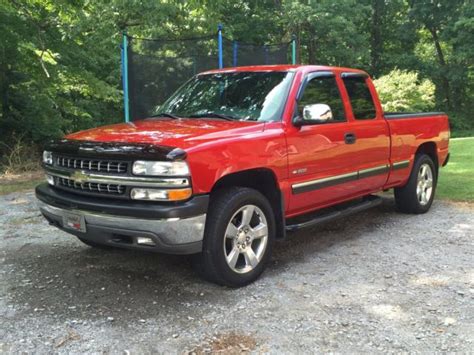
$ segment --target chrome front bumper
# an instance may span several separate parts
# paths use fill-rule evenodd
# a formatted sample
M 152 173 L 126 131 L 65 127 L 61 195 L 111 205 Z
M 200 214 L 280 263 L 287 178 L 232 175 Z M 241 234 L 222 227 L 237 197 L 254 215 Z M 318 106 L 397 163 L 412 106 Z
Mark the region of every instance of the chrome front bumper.
M 201 251 L 206 218 L 206 213 L 194 217 L 186 218 L 146 219 L 117 216 L 81 210 L 60 208 L 38 201 L 38 207 L 47 220 L 53 225 L 67 232 L 94 243 L 132 249 L 148 250 L 172 254 L 193 254 Z M 85 232 L 64 227 L 64 217 L 71 214 L 81 216 L 85 222 Z M 146 239 L 149 243 L 141 243 Z

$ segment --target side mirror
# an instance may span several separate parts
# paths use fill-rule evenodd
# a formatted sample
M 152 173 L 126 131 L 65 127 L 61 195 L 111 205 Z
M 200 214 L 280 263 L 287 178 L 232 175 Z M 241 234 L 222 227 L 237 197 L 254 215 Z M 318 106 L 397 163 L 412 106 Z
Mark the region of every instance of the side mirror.
M 323 123 L 327 122 L 333 119 L 333 115 L 331 109 L 328 105 L 324 104 L 313 104 L 304 106 L 303 111 L 303 117 L 298 117 L 294 122 L 296 126 L 309 125 Z

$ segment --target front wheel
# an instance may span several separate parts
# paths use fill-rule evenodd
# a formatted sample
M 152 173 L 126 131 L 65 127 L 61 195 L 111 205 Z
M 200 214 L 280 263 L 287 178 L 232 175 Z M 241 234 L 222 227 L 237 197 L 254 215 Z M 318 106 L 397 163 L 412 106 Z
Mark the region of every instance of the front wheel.
M 414 164 L 407 184 L 403 187 L 395 188 L 395 199 L 398 209 L 402 212 L 406 213 L 419 214 L 427 212 L 431 206 L 435 194 L 437 179 L 437 172 L 433 160 L 426 154 L 416 155 Z
M 275 220 L 273 211 L 267 199 L 259 192 L 253 189 L 240 187 L 236 187 L 219 191 L 213 197 L 207 219 L 202 253 L 197 256 L 197 268 L 206 279 L 219 284 L 234 287 L 244 286 L 256 280 L 264 270 L 266 264 L 270 258 L 275 235 Z

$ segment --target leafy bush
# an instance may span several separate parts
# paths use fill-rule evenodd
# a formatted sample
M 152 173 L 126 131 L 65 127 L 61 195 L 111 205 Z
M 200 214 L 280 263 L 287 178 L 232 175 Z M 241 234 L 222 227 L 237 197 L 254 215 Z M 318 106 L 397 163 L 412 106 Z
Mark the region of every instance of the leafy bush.
M 395 69 L 388 74 L 374 80 L 384 111 L 390 112 L 403 111 L 428 111 L 433 109 L 435 105 L 435 85 L 429 79 L 419 80 L 417 72 L 411 72 Z

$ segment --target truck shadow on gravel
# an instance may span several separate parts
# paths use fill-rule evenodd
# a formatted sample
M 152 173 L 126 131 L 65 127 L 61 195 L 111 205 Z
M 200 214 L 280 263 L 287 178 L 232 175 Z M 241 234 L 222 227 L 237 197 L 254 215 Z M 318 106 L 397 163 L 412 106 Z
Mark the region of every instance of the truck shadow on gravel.
M 18 312 L 46 315 L 61 319 L 104 319 L 111 317 L 115 319 L 144 319 L 169 315 L 185 319 L 189 307 L 193 307 L 194 318 L 204 315 L 208 307 L 225 307 L 236 304 L 240 297 L 252 296 L 260 288 L 274 288 L 279 281 L 281 273 L 298 263 L 321 256 L 335 245 L 357 240 L 383 223 L 384 215 L 395 213 L 393 200 L 386 199 L 378 209 L 360 213 L 349 219 L 292 234 L 287 240 L 276 243 L 273 259 L 262 278 L 250 286 L 236 290 L 221 287 L 202 281 L 192 269 L 189 257 L 175 256 L 117 250 L 105 251 L 91 249 L 64 233 L 51 229 L 51 233 L 60 233 L 65 242 L 45 242 L 38 244 L 25 244 L 18 253 L 7 253 L 5 263 L 10 270 L 6 277 L 8 288 L 7 295 L 8 303 L 15 304 Z
M 274 249 L 273 260 L 273 264 L 270 268 L 272 272 L 278 273 L 280 269 L 288 268 L 292 263 L 298 263 L 305 262 L 306 258 L 312 258 L 324 255 L 329 250 L 333 247 L 354 240 L 358 240 L 366 234 L 376 230 L 386 223 L 386 215 L 394 215 L 398 213 L 393 198 L 384 198 L 383 203 L 376 208 L 358 213 L 346 218 L 335 220 L 313 228 L 309 228 L 287 234 L 287 238 L 283 241 L 277 242 Z

